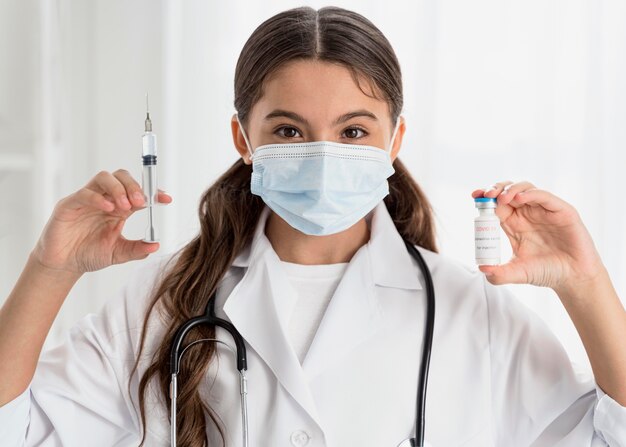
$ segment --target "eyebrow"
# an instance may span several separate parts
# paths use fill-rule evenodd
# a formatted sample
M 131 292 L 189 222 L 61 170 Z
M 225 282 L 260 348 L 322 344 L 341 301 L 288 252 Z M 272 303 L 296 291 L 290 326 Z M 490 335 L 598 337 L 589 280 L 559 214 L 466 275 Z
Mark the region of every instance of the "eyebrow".
M 301 123 L 305 125 L 311 124 L 303 117 L 297 113 L 280 109 L 276 109 L 270 113 L 265 117 L 265 120 L 270 120 L 277 117 L 285 117 Z M 364 109 L 360 109 L 355 111 L 349 112 L 338 117 L 332 124 L 337 125 L 356 117 L 365 117 L 377 121 L 378 119 L 376 115 L 369 111 Z

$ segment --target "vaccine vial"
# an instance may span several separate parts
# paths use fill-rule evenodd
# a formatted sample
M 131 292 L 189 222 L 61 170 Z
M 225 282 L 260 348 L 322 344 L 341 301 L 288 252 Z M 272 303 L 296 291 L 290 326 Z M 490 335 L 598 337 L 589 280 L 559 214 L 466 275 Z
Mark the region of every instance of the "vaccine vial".
M 479 216 L 475 217 L 474 221 L 475 233 L 475 254 L 476 264 L 481 265 L 496 265 L 500 264 L 500 222 L 498 217 L 495 213 L 497 203 L 496 198 L 488 198 L 483 197 L 474 199 L 475 205 L 479 212 Z

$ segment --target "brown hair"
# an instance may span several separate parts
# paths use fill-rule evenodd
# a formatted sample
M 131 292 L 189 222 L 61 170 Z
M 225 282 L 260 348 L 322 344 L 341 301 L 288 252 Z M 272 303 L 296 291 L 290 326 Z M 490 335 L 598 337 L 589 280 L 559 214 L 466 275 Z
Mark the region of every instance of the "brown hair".
M 270 18 L 257 27 L 243 47 L 236 66 L 234 85 L 234 104 L 242 124 L 246 125 L 250 110 L 263 93 L 263 81 L 282 64 L 295 59 L 316 59 L 340 64 L 350 69 L 358 86 L 360 77 L 369 81 L 388 104 L 393 124 L 399 115 L 403 104 L 401 70 L 393 49 L 387 39 L 369 20 L 357 13 L 337 7 L 327 7 L 317 10 L 307 7 L 299 7 L 282 12 Z M 203 195 L 199 204 L 200 233 L 177 253 L 176 261 L 164 274 L 149 304 L 142 330 L 139 352 L 130 377 L 136 372 L 145 343 L 149 317 L 158 301 L 168 326 L 163 338 L 139 384 L 139 402 L 143 432 L 141 446 L 145 441 L 146 430 L 145 407 L 147 390 L 151 380 L 156 379 L 165 401 L 169 406 L 169 342 L 180 325 L 190 318 L 203 314 L 207 302 L 237 255 L 249 244 L 264 205 L 261 199 L 250 192 L 251 166 L 238 159 Z M 215 343 L 197 343 L 186 355 L 180 364 L 177 425 L 178 445 L 185 447 L 206 447 L 207 413 L 219 431 L 224 445 L 224 429 L 218 422 L 219 416 L 201 399 L 198 388 L 215 353 Z M 394 163 L 395 172 L 389 179 L 390 193 L 384 200 L 399 233 L 409 242 L 436 252 L 435 233 L 431 206 L 424 194 L 397 157 Z M 185 346 L 200 338 L 215 338 L 215 329 L 202 326 L 190 331 Z

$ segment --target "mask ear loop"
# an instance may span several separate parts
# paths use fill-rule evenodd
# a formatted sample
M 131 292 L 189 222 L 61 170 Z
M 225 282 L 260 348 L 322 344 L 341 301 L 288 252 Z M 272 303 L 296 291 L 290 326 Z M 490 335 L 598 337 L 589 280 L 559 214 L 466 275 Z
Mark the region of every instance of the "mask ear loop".
M 394 132 L 393 130 L 391 141 L 387 151 L 391 156 L 391 151 L 392 151 L 395 140 L 396 135 L 399 128 L 400 122 L 400 116 L 398 116 L 395 127 Z
M 238 113 L 236 111 L 235 115 L 238 122 L 248 150 L 250 155 L 250 158 L 252 161 L 253 157 L 253 153 L 251 147 L 251 145 L 249 141 L 244 128 L 238 117 Z

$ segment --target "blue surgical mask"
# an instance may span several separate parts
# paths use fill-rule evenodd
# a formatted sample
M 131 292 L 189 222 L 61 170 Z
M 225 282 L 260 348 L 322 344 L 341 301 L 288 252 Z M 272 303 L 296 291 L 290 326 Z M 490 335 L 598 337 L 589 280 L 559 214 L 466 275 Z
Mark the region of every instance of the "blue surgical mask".
M 394 173 L 390 155 L 399 125 L 398 119 L 388 148 L 384 149 L 367 145 L 345 144 L 328 141 L 319 141 L 303 143 L 271 144 L 260 146 L 253 151 L 241 123 L 240 127 L 250 153 L 253 166 L 251 181 L 251 192 L 261 197 L 270 208 L 294 228 L 308 235 L 327 235 L 340 232 L 354 225 L 377 205 L 389 192 L 387 179 Z

